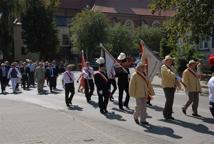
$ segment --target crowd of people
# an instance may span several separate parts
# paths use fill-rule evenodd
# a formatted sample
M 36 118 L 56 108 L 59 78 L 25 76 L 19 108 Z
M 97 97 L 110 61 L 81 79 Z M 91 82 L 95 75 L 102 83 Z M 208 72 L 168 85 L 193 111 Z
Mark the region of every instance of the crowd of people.
M 79 83 L 78 92 L 84 93 L 87 103 L 91 103 L 91 98 L 94 93 L 95 85 L 98 97 L 98 104 L 100 113 L 104 114 L 108 113 L 108 101 L 115 101 L 114 95 L 116 90 L 119 89 L 118 104 L 119 109 L 123 111 L 125 106 L 125 108 L 129 109 L 129 104 L 130 96 L 134 98 L 136 102 L 135 110 L 133 116 L 136 123 L 145 125 L 150 124 L 146 121 L 147 113 L 146 109 L 147 105 L 151 105 L 150 101 L 155 94 L 147 73 L 148 64 L 141 62 L 136 66 L 135 71 L 131 74 L 129 70 L 130 64 L 127 60 L 125 53 L 121 53 L 117 58 L 118 61 L 110 70 L 106 71 L 105 60 L 102 56 L 95 61 L 99 66 L 99 70 L 94 71 L 88 60 L 82 68 L 80 75 L 77 81 Z M 38 94 L 44 94 L 47 92 L 43 89 L 45 81 L 50 88 L 50 93 L 54 93 L 57 89 L 57 81 L 58 75 L 62 73 L 62 82 L 65 93 L 65 102 L 67 107 L 72 107 L 72 100 L 75 93 L 75 77 L 73 71 L 73 65 L 69 64 L 65 67 L 64 63 L 57 64 L 54 60 L 51 62 L 45 61 L 34 62 L 27 58 L 25 61 L 9 63 L 8 61 L 1 63 L 0 72 L 1 90 L 2 94 L 6 94 L 6 88 L 9 84 L 9 80 L 11 81 L 12 91 L 15 95 L 19 92 L 20 86 L 25 90 L 29 90 L 29 88 L 37 86 Z M 166 101 L 163 111 L 163 117 L 167 120 L 174 120 L 174 117 L 172 117 L 173 111 L 174 96 L 177 89 L 184 89 L 188 96 L 188 100 L 181 110 L 186 116 L 187 109 L 192 103 L 192 115 L 196 117 L 202 117 L 198 113 L 199 96 L 201 89 L 200 81 L 202 74 L 197 71 L 197 67 L 199 67 L 199 63 L 191 59 L 183 73 L 182 77 L 179 77 L 176 73 L 173 64 L 174 59 L 168 54 L 163 61 L 160 72 L 161 79 Z M 214 118 L 214 74 L 209 81 L 208 85 L 209 89 L 209 94 L 210 110 Z M 125 101 L 123 97 L 125 91 Z

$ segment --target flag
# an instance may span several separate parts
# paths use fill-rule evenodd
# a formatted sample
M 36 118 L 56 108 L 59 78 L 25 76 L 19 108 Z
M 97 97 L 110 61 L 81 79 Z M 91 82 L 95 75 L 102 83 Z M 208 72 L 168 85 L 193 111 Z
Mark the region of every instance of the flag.
M 144 64 L 147 64 L 147 74 L 150 81 L 152 81 L 157 72 L 161 68 L 162 62 L 147 48 L 149 47 L 146 47 L 142 39 L 140 44 L 142 52 L 141 58 L 141 62 Z
M 86 63 L 84 54 L 84 50 L 82 50 L 81 53 L 81 69 L 86 66 Z
M 109 74 L 113 71 L 114 67 L 115 69 L 119 68 L 123 70 L 125 72 L 127 72 L 126 69 L 121 66 L 108 51 L 108 49 L 107 51 L 103 45 L 101 45 L 101 49 L 102 47 L 101 52 L 101 58 L 102 56 L 105 60 L 106 67 L 106 71 L 109 78 Z

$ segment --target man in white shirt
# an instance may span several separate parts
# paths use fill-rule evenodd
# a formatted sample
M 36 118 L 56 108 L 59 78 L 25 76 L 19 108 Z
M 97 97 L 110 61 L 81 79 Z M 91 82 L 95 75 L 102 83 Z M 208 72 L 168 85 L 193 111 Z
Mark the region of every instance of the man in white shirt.
M 62 83 L 65 90 L 65 102 L 68 107 L 70 107 L 71 104 L 72 106 L 72 99 L 75 93 L 74 80 L 75 80 L 74 75 L 71 70 L 72 70 L 72 66 L 70 63 L 68 66 L 67 64 L 66 70 L 63 74 L 62 79 Z M 69 95 L 70 92 L 70 97 Z
M 87 60 L 86 64 L 86 68 L 85 66 L 82 70 L 83 77 L 85 81 L 85 96 L 87 100 L 88 104 L 90 102 L 91 98 L 92 94 L 93 96 L 94 88 L 94 83 L 93 79 L 94 71 L 92 67 L 91 67 L 89 62 Z
M 214 117 L 214 74 L 213 72 L 212 76 L 208 82 L 209 93 L 209 97 L 210 111 L 213 117 Z

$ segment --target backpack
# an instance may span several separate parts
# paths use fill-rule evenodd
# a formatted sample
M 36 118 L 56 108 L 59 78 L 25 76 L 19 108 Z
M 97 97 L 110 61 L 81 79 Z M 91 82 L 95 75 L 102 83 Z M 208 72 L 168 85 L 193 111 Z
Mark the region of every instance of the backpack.
M 13 68 L 10 75 L 11 75 L 11 78 L 17 78 L 17 72 L 15 68 Z

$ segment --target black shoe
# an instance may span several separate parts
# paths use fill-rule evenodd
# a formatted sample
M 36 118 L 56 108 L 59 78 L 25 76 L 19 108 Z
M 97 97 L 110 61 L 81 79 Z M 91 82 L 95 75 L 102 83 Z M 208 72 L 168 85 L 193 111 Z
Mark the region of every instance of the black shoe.
M 135 119 L 134 120 L 136 124 L 140 124 L 138 119 L 133 118 Z
M 192 116 L 198 117 L 202 117 L 202 116 L 196 113 L 193 113 Z
M 104 110 L 100 110 L 100 113 L 105 114 Z
M 120 110 L 124 110 L 124 108 L 123 107 L 119 107 Z
M 152 104 L 151 103 L 147 103 L 148 106 L 152 106 Z
M 182 109 L 182 111 L 186 116 L 186 110 L 184 109 Z
M 110 97 L 110 101 L 113 102 L 114 100 L 114 98 L 112 97 Z
M 147 125 L 150 124 L 146 121 L 142 122 L 139 123 L 143 125 Z

